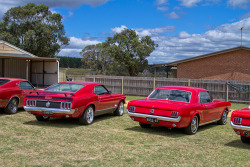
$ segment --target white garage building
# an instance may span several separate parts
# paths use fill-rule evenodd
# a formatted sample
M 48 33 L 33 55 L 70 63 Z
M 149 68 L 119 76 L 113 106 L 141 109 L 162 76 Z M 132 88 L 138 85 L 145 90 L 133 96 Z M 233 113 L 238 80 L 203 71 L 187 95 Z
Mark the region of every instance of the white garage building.
M 34 86 L 39 87 L 45 87 L 53 84 L 58 82 L 59 80 L 59 59 L 55 58 L 51 58 L 39 57 L 32 54 L 12 45 L 4 41 L 0 40 L 0 77 L 22 78 L 25 79 L 29 80 Z

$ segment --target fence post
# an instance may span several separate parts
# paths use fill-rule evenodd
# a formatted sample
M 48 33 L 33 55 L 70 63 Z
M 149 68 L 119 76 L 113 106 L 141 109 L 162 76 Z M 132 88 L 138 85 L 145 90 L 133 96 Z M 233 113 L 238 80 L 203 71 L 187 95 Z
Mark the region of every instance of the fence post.
M 228 93 L 229 90 L 229 86 L 227 82 L 226 84 L 226 101 L 228 101 L 229 91 Z
M 122 95 L 124 92 L 124 84 L 123 86 L 124 82 L 124 78 L 122 76 L 122 84 L 121 82 L 122 89 L 121 87 L 122 91 Z
M 154 76 L 153 83 L 153 91 L 155 88 L 155 78 Z
M 188 79 L 188 86 L 190 86 L 190 79 Z
M 95 82 L 95 76 L 93 79 L 93 82 Z

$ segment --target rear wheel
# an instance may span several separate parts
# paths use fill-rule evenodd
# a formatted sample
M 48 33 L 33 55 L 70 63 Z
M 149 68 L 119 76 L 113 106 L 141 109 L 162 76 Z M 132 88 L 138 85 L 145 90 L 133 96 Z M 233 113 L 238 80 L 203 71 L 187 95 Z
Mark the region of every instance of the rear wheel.
M 8 114 L 15 114 L 17 112 L 18 108 L 18 106 L 19 102 L 17 98 L 12 98 L 9 102 L 6 108 L 5 107 L 5 112 Z
M 85 110 L 81 117 L 79 119 L 79 123 L 84 125 L 88 125 L 93 123 L 94 117 L 94 110 L 92 106 L 88 106 Z
M 197 115 L 193 115 L 195 116 L 192 118 L 191 122 L 188 127 L 184 128 L 186 134 L 193 135 L 197 132 L 199 123 L 199 119 Z
M 43 122 L 48 121 L 49 121 L 50 117 L 46 116 L 42 116 L 36 115 L 37 122 L 38 121 L 45 121 Z
M 114 111 L 114 115 L 117 116 L 122 116 L 124 112 L 124 103 L 125 102 L 121 101 L 118 106 L 116 110 Z
M 142 128 L 149 128 L 153 125 L 144 123 L 139 122 L 139 124 L 141 127 Z
M 250 137 L 241 136 L 241 141 L 244 143 L 250 143 Z
M 225 125 L 227 122 L 227 116 L 228 114 L 226 110 L 225 110 L 222 115 L 221 119 L 216 123 L 220 125 Z

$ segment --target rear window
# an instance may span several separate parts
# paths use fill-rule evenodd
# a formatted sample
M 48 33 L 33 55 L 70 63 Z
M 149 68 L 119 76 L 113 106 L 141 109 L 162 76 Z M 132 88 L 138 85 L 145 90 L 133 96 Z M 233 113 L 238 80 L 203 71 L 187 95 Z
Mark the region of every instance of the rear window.
M 53 85 L 52 86 L 45 89 L 45 91 L 56 91 L 71 92 L 76 92 L 85 86 L 86 85 L 78 84 L 65 83 L 61 84 L 57 84 Z
M 171 89 L 157 89 L 155 90 L 150 94 L 148 98 L 151 99 L 156 99 L 167 100 L 183 102 L 188 102 L 189 104 L 191 97 L 191 92 L 187 91 Z
M 0 86 L 1 86 L 10 81 L 11 80 L 5 79 L 0 79 Z

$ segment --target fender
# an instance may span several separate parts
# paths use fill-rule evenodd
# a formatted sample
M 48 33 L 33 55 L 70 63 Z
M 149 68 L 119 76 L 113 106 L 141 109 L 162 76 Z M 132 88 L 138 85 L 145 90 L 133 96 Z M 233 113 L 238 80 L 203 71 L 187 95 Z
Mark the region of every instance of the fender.
M 20 106 L 20 97 L 17 95 L 12 95 L 9 99 L 9 100 L 5 107 L 6 108 L 11 100 L 13 99 L 11 98 L 18 98 L 19 103 L 18 106 L 19 108 Z M 21 103 L 21 105 L 22 105 L 22 104 Z
M 200 123 L 200 118 L 201 120 L 199 112 L 195 111 L 192 115 L 191 119 L 189 121 L 188 125 L 191 123 L 192 119 L 194 116 L 195 115 L 197 114 L 199 117 L 199 125 Z
M 228 114 L 230 111 L 228 108 L 229 107 L 225 107 L 222 112 L 220 117 L 222 117 L 223 112 L 224 112 L 226 109 Z
M 94 113 L 95 111 L 95 103 L 94 102 L 90 102 L 88 103 L 87 103 L 83 109 L 79 111 L 78 112 L 78 117 L 80 117 L 84 112 L 89 105 L 93 105 L 94 107 Z

